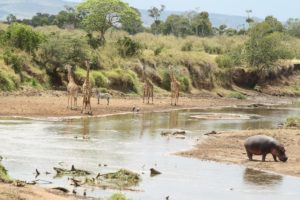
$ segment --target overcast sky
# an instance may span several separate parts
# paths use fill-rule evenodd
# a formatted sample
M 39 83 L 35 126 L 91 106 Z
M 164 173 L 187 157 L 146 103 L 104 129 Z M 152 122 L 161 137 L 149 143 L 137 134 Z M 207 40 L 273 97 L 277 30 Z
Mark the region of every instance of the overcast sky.
M 158 6 L 164 4 L 167 10 L 178 11 L 185 11 L 192 10 L 207 11 L 212 13 L 216 13 L 232 15 L 236 15 L 245 16 L 246 12 L 244 11 L 251 9 L 254 13 L 251 15 L 261 18 L 263 18 L 268 15 L 272 15 L 283 21 L 287 20 L 289 18 L 300 18 L 300 0 L 123 0 L 136 8 L 144 9 L 148 9 L 152 6 Z M 78 2 L 83 0 L 66 0 L 69 1 L 74 1 Z

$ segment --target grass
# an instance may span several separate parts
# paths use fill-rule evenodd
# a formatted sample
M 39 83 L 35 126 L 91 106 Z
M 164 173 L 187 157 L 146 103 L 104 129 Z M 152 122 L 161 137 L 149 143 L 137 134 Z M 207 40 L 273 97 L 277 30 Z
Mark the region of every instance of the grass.
M 135 173 L 125 169 L 122 169 L 118 171 L 113 173 L 109 173 L 104 175 L 104 178 L 108 180 L 114 184 L 122 188 L 124 187 L 128 187 L 135 186 L 141 181 L 139 174 Z
M 120 193 L 114 193 L 116 194 L 111 194 L 113 195 L 106 200 L 128 200 L 130 199 L 126 198 L 126 196 Z
M 8 174 L 7 171 L 4 166 L 1 165 L 1 162 L 0 164 L 0 180 L 8 181 L 12 180 L 11 179 Z
M 287 128 L 300 128 L 300 117 L 298 116 L 290 116 L 290 118 L 289 116 L 284 124 L 284 127 Z
M 246 96 L 238 92 L 234 91 L 235 92 L 230 92 L 227 96 L 227 97 L 232 98 L 234 98 L 242 100 L 246 99 Z

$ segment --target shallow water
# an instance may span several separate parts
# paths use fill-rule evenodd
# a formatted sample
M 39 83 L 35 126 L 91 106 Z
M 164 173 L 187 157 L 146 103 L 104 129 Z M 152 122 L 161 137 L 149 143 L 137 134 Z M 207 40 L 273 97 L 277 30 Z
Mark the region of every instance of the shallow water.
M 54 182 L 50 185 L 42 185 L 46 187 L 61 186 L 73 189 L 66 178 L 54 178 L 53 166 L 70 168 L 73 163 L 76 168 L 81 168 L 89 170 L 96 174 L 115 171 L 121 168 L 125 168 L 140 173 L 143 181 L 135 188 L 140 192 L 123 191 L 129 198 L 146 200 L 163 199 L 168 195 L 171 200 L 196 199 L 261 199 L 299 199 L 300 193 L 300 179 L 292 177 L 261 172 L 235 165 L 230 165 L 182 157 L 171 154 L 181 150 L 190 149 L 197 139 L 202 137 L 205 132 L 216 131 L 267 128 L 276 127 L 290 115 L 300 115 L 300 110 L 295 106 L 286 107 L 258 108 L 230 108 L 214 110 L 188 110 L 159 113 L 137 114 L 132 114 L 91 119 L 73 120 L 57 122 L 45 121 L 8 120 L 0 120 L 0 153 L 4 158 L 3 163 L 13 178 L 30 181 L 35 180 L 34 173 L 36 168 L 43 173 L 37 178 Z M 250 116 L 250 119 L 211 120 L 195 119 L 190 117 L 194 115 L 208 115 L 212 113 L 232 113 Z M 93 188 L 76 188 L 79 195 L 86 189 L 88 196 L 99 197 L 107 197 L 118 191 Z M 187 138 L 183 140 L 172 137 L 161 137 L 160 132 L 167 129 L 182 129 L 187 131 Z M 162 172 L 160 176 L 150 177 L 148 170 L 152 167 Z M 46 170 L 53 174 L 45 175 Z M 107 163 L 107 167 L 102 166 Z

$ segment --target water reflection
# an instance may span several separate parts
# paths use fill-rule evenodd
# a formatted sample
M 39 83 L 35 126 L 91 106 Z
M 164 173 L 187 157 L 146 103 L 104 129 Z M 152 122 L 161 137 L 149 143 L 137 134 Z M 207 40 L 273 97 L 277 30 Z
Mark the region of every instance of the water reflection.
M 243 178 L 245 183 L 254 185 L 263 186 L 273 186 L 278 185 L 282 182 L 283 178 L 282 176 L 265 172 L 248 168 L 246 168 L 244 172 L 244 174 Z

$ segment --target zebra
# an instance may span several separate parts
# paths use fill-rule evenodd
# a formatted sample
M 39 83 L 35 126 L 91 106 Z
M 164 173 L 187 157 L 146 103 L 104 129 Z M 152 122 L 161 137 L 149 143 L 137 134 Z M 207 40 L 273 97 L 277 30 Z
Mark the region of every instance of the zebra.
M 96 96 L 98 101 L 98 104 L 100 104 L 100 99 L 106 99 L 107 101 L 107 105 L 109 105 L 111 97 L 112 97 L 112 95 L 108 93 L 102 93 L 100 90 L 100 88 L 96 88 L 95 91 Z

